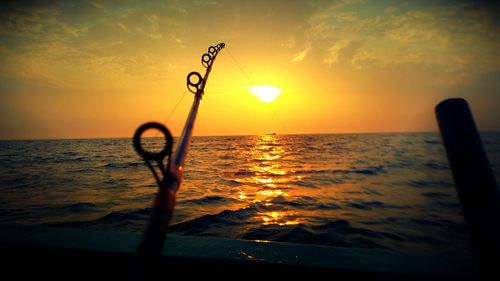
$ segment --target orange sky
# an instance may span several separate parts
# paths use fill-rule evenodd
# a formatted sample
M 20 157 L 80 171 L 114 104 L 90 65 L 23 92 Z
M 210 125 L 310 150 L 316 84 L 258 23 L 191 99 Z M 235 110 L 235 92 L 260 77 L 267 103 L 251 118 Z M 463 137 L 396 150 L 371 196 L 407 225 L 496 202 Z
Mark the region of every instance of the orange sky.
M 195 135 L 217 135 L 277 133 L 320 133 L 437 131 L 433 108 L 441 100 L 448 97 L 463 97 L 469 100 L 481 130 L 500 130 L 500 22 L 498 6 L 456 1 L 126 1 L 62 1 L 58 3 L 32 4 L 28 2 L 1 3 L 0 15 L 0 139 L 112 137 L 130 137 L 138 126 L 146 121 L 164 121 L 182 96 L 186 95 L 166 124 L 175 136 L 180 134 L 192 100 L 192 95 L 185 92 L 186 75 L 193 70 L 205 73 L 199 59 L 210 45 L 225 42 L 226 46 L 215 62 L 196 124 Z M 250 85 L 273 85 L 283 90 L 273 103 L 264 103 L 248 92 Z

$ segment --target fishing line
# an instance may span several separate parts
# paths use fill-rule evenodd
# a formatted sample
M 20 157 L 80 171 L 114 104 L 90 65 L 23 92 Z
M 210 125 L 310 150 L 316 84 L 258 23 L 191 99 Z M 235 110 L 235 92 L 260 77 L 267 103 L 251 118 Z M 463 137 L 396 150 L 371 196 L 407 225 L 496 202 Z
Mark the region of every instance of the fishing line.
M 271 111 L 276 119 L 278 120 L 281 125 L 282 125 L 286 132 L 288 132 L 288 129 L 282 121 L 277 115 L 275 111 L 271 108 Z
M 172 110 L 166 118 L 163 123 L 164 124 L 166 124 L 172 116 L 186 95 L 187 91 L 188 90 L 185 90 L 181 97 L 176 104 Z
M 186 89 L 185 91 L 175 105 L 169 114 L 163 122 L 162 124 L 166 125 L 166 124 L 175 112 L 178 107 L 186 95 L 187 91 Z M 157 138 L 160 132 L 158 131 L 157 130 L 153 137 Z
M 255 86 L 247 74 L 241 66 L 236 59 L 229 50 L 230 49 L 226 49 L 226 52 L 229 54 L 233 61 L 238 67 L 242 73 L 246 78 L 250 84 L 251 86 Z M 277 115 L 273 108 L 271 107 L 270 106 L 270 111 L 272 112 L 274 116 L 283 127 L 284 128 L 286 132 L 288 132 L 288 128 L 286 127 L 282 121 Z
M 238 67 L 243 74 L 246 78 L 252 87 L 253 85 L 254 87 L 254 84 L 246 73 L 236 59 L 227 48 L 226 51 L 230 56 L 233 60 L 233 61 Z

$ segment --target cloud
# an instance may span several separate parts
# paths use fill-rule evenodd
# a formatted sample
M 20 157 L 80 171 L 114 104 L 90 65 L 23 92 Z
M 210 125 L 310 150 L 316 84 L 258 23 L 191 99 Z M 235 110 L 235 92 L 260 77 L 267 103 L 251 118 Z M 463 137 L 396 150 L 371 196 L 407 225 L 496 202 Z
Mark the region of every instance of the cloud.
M 309 43 L 302 51 L 293 55 L 292 62 L 296 63 L 301 61 L 305 59 L 306 56 L 311 49 L 311 45 Z
M 145 3 L 133 1 L 117 5 L 112 2 L 71 1 L 58 4 L 47 2 L 39 4 L 31 2 L 8 2 L 2 6 L 0 24 L 1 47 L 11 50 L 2 59 L 1 73 L 21 72 L 27 75 L 60 78 L 62 68 L 67 73 L 97 73 L 114 78 L 120 75 L 135 76 L 165 66 L 167 56 L 160 56 L 162 49 L 169 48 L 169 53 L 174 54 L 174 50 L 209 40 L 214 33 L 231 39 L 255 38 L 271 47 L 285 47 L 290 62 L 297 63 L 307 60 L 322 62 L 327 66 L 352 67 L 359 70 L 392 67 L 396 65 L 421 64 L 435 65 L 446 71 L 464 76 L 475 71 L 490 71 L 500 68 L 500 34 L 498 20 L 493 12 L 484 7 L 460 2 L 440 5 L 423 3 L 416 7 L 398 2 L 376 6 L 360 1 L 311 2 L 265 1 L 234 3 L 230 1 L 219 1 L 205 2 L 201 5 L 179 1 Z M 273 21 L 273 28 L 269 28 L 269 21 Z M 192 17 L 194 13 L 204 17 Z M 71 63 L 74 69 L 68 69 Z M 66 80 L 72 79 L 66 75 Z
M 281 44 L 281 46 L 287 48 L 287 49 L 291 49 L 294 48 L 295 44 L 296 43 L 294 38 L 292 37 L 288 37 L 286 41 Z
M 312 47 L 295 54 L 293 59 L 302 59 L 306 54 L 316 57 L 329 66 L 337 64 L 345 66 L 353 66 L 357 69 L 382 68 L 391 67 L 395 65 L 420 64 L 434 65 L 447 72 L 454 72 L 458 75 L 467 76 L 477 71 L 486 72 L 500 68 L 500 27 L 494 14 L 488 7 L 457 2 L 440 5 L 422 2 L 419 7 L 413 7 L 397 2 L 388 6 L 381 5 L 376 9 L 365 3 L 342 1 L 318 11 L 310 16 L 307 27 L 303 29 L 304 44 Z
M 358 41 L 351 41 L 344 45 L 336 44 L 329 48 L 329 54 L 325 57 L 323 61 L 330 66 L 338 64 L 343 67 L 352 68 L 352 62 L 353 58 L 357 55 L 358 50 L 362 47 L 362 43 Z
M 49 2 L 45 3 L 31 2 L 27 1 L 21 2 L 6 2 L 1 3 L 0 16 L 0 34 L 3 36 L 25 36 L 39 32 L 48 26 L 55 24 L 57 24 L 56 17 L 58 14 L 56 7 Z
M 9 2 L 3 5 L 0 21 L 0 49 L 2 53 L 2 64 L 0 68 L 0 74 L 12 77 L 23 77 L 31 81 L 75 88 L 97 84 L 110 86 L 121 85 L 126 81 L 133 83 L 146 79 L 152 81 L 161 79 L 166 71 L 172 71 L 174 67 L 165 52 L 160 57 L 160 48 L 171 42 L 178 44 L 183 41 L 181 25 L 173 15 L 183 14 L 178 2 L 161 3 L 157 6 L 151 7 L 141 2 L 129 2 L 118 5 L 108 2 L 70 1 L 72 2 L 34 4 L 30 2 Z

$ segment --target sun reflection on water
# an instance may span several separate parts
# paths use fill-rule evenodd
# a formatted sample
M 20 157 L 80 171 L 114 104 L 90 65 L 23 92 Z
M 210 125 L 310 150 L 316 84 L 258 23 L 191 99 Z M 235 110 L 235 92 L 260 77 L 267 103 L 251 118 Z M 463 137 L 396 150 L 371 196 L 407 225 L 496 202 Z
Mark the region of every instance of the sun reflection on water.
M 263 211 L 257 213 L 255 219 L 263 225 L 275 225 L 282 226 L 300 224 L 297 211 L 288 210 L 282 204 L 278 205 L 273 203 L 273 200 L 277 200 L 290 196 L 286 191 L 291 189 L 289 176 L 293 171 L 283 168 L 285 149 L 279 141 L 279 136 L 273 135 L 262 135 L 257 140 L 254 146 L 249 152 L 250 160 L 252 164 L 248 169 L 251 175 L 247 178 L 239 179 L 237 181 L 247 184 L 239 191 L 238 198 L 250 204 L 257 204 L 263 207 Z

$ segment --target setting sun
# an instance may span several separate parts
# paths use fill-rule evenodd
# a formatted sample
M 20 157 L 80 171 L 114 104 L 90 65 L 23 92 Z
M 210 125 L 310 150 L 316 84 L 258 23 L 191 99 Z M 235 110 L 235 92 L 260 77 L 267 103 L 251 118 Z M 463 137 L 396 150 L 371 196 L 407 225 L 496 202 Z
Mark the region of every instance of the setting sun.
M 275 100 L 281 93 L 282 89 L 273 86 L 267 85 L 261 85 L 259 86 L 247 86 L 247 87 L 252 95 L 257 96 L 260 100 L 264 102 L 269 103 Z

